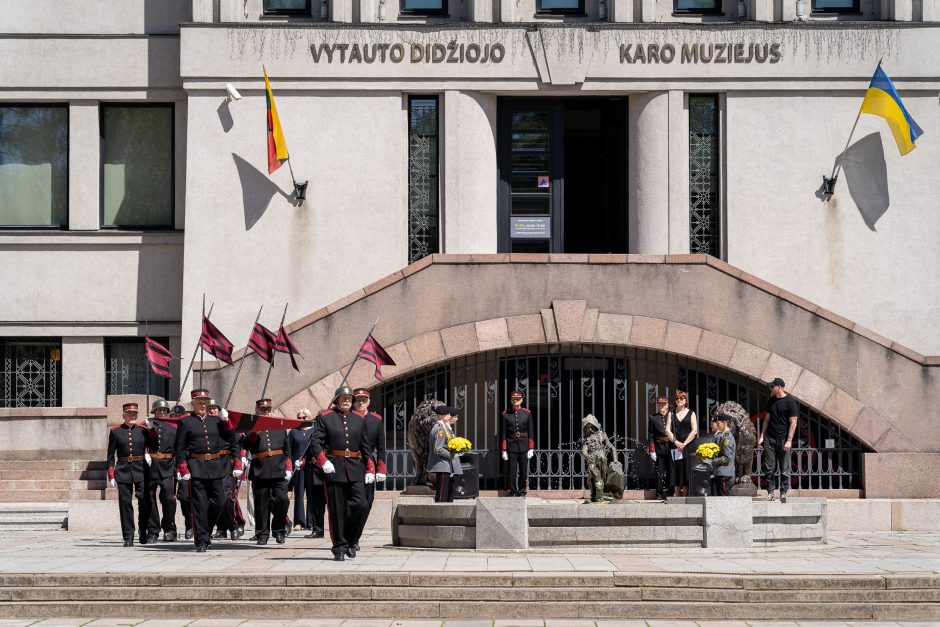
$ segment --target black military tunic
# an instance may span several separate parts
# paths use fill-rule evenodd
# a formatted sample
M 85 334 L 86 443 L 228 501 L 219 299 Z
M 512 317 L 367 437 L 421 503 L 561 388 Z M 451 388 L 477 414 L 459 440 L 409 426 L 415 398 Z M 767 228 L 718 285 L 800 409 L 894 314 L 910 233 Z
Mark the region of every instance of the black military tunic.
M 176 478 L 175 441 L 177 428 L 175 423 L 151 418 L 151 428 L 146 432 L 148 445 L 152 461 L 150 469 L 151 478 L 149 491 L 151 511 L 147 533 L 151 536 L 159 535 L 161 529 L 174 537 L 177 531 L 175 520 L 177 506 L 176 493 Z M 159 487 L 160 492 L 158 509 L 157 492 Z
M 107 455 L 108 477 L 116 481 L 118 490 L 120 517 L 123 537 L 125 541 L 133 541 L 135 530 L 132 497 L 136 496 L 138 507 L 138 517 L 137 528 L 140 534 L 140 543 L 146 543 L 147 525 L 150 515 L 149 484 L 149 473 L 145 458 L 147 444 L 145 431 L 140 425 L 123 423 L 110 429 Z
M 210 529 L 219 517 L 225 497 L 223 479 L 231 472 L 232 464 L 230 456 L 240 452 L 235 434 L 229 422 L 207 414 L 201 418 L 197 414 L 190 413 L 180 419 L 176 435 L 175 452 L 178 471 L 183 476 L 191 474 L 189 485 L 195 544 L 206 546 L 211 544 Z
M 656 497 L 665 499 L 671 488 L 671 446 L 666 431 L 666 422 L 670 412 L 665 416 L 658 412 L 648 416 L 648 452 L 655 452 L 657 458 L 653 465 L 656 475 Z
M 508 484 L 510 493 L 514 496 L 523 496 L 527 493 L 529 464 L 527 456 L 529 450 L 534 449 L 534 421 L 531 411 L 526 408 L 521 408 L 517 411 L 512 409 L 507 410 L 502 413 L 500 424 L 501 434 L 501 449 L 507 453 L 509 466 Z
M 381 415 L 370 411 L 363 415 L 353 411 L 352 413 L 363 417 L 364 425 L 364 435 L 372 451 L 371 460 L 375 465 L 375 473 L 386 474 L 386 439 L 385 424 Z M 365 513 L 362 518 L 360 527 L 356 537 L 360 537 L 367 522 L 374 500 L 376 482 L 364 485 L 367 507 Z
M 251 433 L 244 439 L 244 447 L 253 456 L 248 477 L 252 482 L 256 534 L 259 540 L 267 540 L 272 532 L 271 519 L 273 515 L 273 534 L 277 536 L 286 534 L 285 526 L 289 505 L 286 472 L 293 469 L 293 465 L 290 439 L 287 430 L 278 430 Z
M 290 432 L 291 448 L 295 462 L 294 466 L 295 472 L 292 480 L 294 499 L 294 522 L 310 530 L 315 534 L 323 535 L 326 500 L 323 483 L 323 472 L 309 453 L 309 445 L 313 431 L 312 426 L 307 429 L 294 428 Z M 298 468 L 298 461 L 303 465 Z
M 367 471 L 374 472 L 374 464 L 371 458 L 371 448 L 365 435 L 365 423 L 361 416 L 352 412 L 342 413 L 336 410 L 321 412 L 315 423 L 310 445 L 314 456 L 321 467 L 329 460 L 334 465 L 335 473 L 325 475 L 330 531 L 334 555 L 344 555 L 349 548 L 358 543 L 367 506 L 364 488 L 364 477 Z

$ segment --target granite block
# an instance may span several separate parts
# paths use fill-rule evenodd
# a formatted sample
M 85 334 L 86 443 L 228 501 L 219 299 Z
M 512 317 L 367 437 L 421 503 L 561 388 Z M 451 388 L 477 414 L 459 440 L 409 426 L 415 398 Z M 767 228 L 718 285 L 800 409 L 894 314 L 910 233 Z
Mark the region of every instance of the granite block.
M 476 546 L 477 550 L 500 549 L 528 549 L 528 530 L 526 504 L 526 499 L 518 498 L 503 498 L 481 497 L 477 499 L 476 516 Z
M 633 316 L 620 314 L 616 314 L 598 313 L 595 336 L 596 341 L 600 342 L 618 344 L 628 344 L 630 338 L 633 321 Z
M 443 360 L 446 356 L 440 333 L 436 331 L 432 331 L 407 340 L 405 343 L 412 360 L 415 367 L 433 363 Z
M 641 316 L 634 316 L 631 330 L 630 341 L 631 345 L 661 350 L 664 346 L 667 324 L 666 320 Z
M 506 323 L 511 344 L 515 346 L 519 345 L 540 344 L 545 342 L 545 337 L 541 314 L 525 314 L 507 318 Z
M 735 338 L 705 330 L 704 330 L 700 339 L 697 351 L 697 357 L 703 360 L 719 365 L 728 365 L 735 347 L 736 342 Z
M 892 522 L 891 502 L 887 500 L 865 498 L 867 499 L 832 499 L 827 503 L 828 530 L 837 531 L 890 531 Z
M 732 369 L 756 378 L 762 376 L 765 368 L 769 360 L 770 352 L 746 342 L 737 341 L 735 345 L 729 361 L 728 366 Z
M 705 499 L 704 510 L 704 546 L 708 548 L 726 548 L 730 547 L 747 548 L 752 546 L 754 535 L 754 527 L 752 519 L 752 500 L 748 497 L 713 497 Z
M 784 380 L 787 385 L 793 385 L 798 379 L 804 368 L 783 357 L 775 353 L 771 353 L 761 376 L 759 377 L 762 382 L 768 382 L 778 377 Z
M 840 388 L 834 387 L 833 391 L 822 407 L 822 413 L 834 420 L 847 429 L 852 430 L 852 426 L 858 416 L 863 409 L 863 405 L 856 399 Z
M 507 347 L 511 345 L 506 320 L 505 318 L 496 318 L 475 323 L 478 345 L 480 351 L 490 350 Z
M 583 342 L 594 342 L 595 336 L 599 313 L 597 309 L 586 309 L 583 320 L 580 340 Z
M 664 346 L 664 350 L 681 355 L 688 356 L 695 356 L 702 333 L 701 329 L 693 326 L 675 322 L 668 322 L 667 326 Z
M 859 404 L 861 409 L 852 422 L 849 427 L 852 434 L 868 445 L 874 447 L 888 431 L 892 428 L 890 424 L 872 410 Z
M 558 338 L 557 331 L 555 323 L 553 311 L 550 309 L 541 309 L 540 314 L 542 318 L 543 328 L 547 342 L 552 343 L 558 343 Z
M 441 337 L 446 355 L 452 357 L 473 353 L 479 351 L 475 325 L 471 323 L 451 327 L 441 330 Z
M 580 340 L 583 318 L 586 307 L 586 300 L 557 300 L 552 302 L 552 307 L 559 341 L 566 342 L 576 342 Z
M 940 483 L 936 480 L 940 472 L 940 453 L 921 453 L 903 452 L 901 453 L 865 453 L 863 461 L 863 482 L 866 499 L 879 498 L 908 499 L 913 498 L 940 499 Z
M 798 398 L 807 404 L 817 409 L 822 408 L 834 389 L 833 384 L 808 370 L 803 370 L 799 378 L 791 388 L 791 392 Z

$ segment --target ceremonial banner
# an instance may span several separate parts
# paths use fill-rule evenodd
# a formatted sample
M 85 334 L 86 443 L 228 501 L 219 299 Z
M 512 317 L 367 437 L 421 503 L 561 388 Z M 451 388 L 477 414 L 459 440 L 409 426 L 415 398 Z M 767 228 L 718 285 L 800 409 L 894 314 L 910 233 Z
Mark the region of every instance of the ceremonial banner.
M 261 358 L 270 363 L 273 361 L 274 355 L 277 348 L 278 337 L 272 332 L 259 323 L 255 323 L 250 336 L 248 344 Z
M 248 413 L 244 413 L 228 410 L 229 418 L 235 431 L 241 433 L 247 433 L 297 428 L 308 423 L 302 420 L 277 416 L 260 416 Z
M 233 365 L 232 355 L 233 345 L 206 317 L 203 317 L 203 324 L 202 333 L 198 344 L 208 352 L 229 365 Z
M 359 350 L 358 357 L 375 364 L 375 378 L 380 381 L 383 379 L 380 368 L 384 365 L 396 365 L 392 358 L 388 354 L 385 350 L 374 338 L 370 333 L 365 340 Z
M 157 342 L 146 336 L 145 341 L 145 350 L 147 358 L 154 372 L 162 377 L 171 378 L 172 376 L 169 368 L 169 364 L 171 360 L 180 358 L 174 356 L 169 350 Z
M 287 353 L 290 357 L 292 365 L 295 370 L 299 371 L 294 355 L 302 356 L 299 352 L 287 333 L 282 324 L 279 328 L 276 341 L 276 351 Z

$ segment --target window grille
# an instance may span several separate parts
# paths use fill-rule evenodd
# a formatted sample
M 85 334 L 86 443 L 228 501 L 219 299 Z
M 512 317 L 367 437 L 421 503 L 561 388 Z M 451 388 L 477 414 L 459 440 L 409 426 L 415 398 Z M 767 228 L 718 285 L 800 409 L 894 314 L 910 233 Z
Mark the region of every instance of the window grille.
M 438 97 L 412 97 L 409 102 L 409 264 L 429 255 L 439 252 L 439 114 Z
M 720 184 L 720 135 L 718 95 L 689 95 L 690 134 L 689 158 L 690 176 L 690 252 L 711 254 L 716 257 L 721 257 Z
M 125 394 L 146 394 L 149 377 L 149 394 L 167 398 L 169 380 L 154 373 L 146 357 L 144 338 L 107 338 L 105 345 L 106 395 Z M 168 346 L 168 338 L 152 338 L 164 346 Z
M 0 399 L 0 407 L 54 407 L 61 406 L 61 339 L 26 339 L 0 338 L 0 383 L 2 387 Z

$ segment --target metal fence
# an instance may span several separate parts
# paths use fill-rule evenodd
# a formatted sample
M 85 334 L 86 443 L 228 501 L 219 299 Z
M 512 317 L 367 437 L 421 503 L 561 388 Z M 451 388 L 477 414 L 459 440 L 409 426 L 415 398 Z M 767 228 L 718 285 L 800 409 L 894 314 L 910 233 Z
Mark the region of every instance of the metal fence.
M 0 407 L 53 407 L 61 405 L 61 339 L 36 339 L 32 338 L 21 340 L 0 337 Z
M 526 392 L 525 405 L 534 413 L 536 453 L 530 463 L 530 489 L 584 489 L 584 464 L 580 453 L 581 419 L 589 413 L 595 415 L 616 446 L 627 477 L 628 488 L 653 488 L 654 472 L 645 450 L 647 442 L 647 417 L 655 411 L 657 396 L 672 397 L 676 390 L 686 391 L 701 434 L 708 433 L 708 417 L 716 405 L 731 400 L 741 403 L 760 430 L 768 391 L 764 383 L 687 357 L 642 349 L 601 345 L 565 344 L 485 352 L 458 358 L 383 384 L 373 391 L 373 407 L 387 419 L 388 477 L 385 490 L 402 490 L 416 475 L 407 445 L 406 428 L 417 404 L 432 397 L 457 407 L 461 416 L 455 428 L 457 435 L 468 438 L 483 454 L 481 464 L 481 489 L 504 487 L 499 457 L 498 416 L 508 405 L 508 393 L 517 388 Z M 810 409 L 802 406 L 792 456 L 792 487 L 823 489 L 861 488 L 861 444 L 842 428 Z M 752 472 L 758 482 L 762 451 L 756 450 Z

